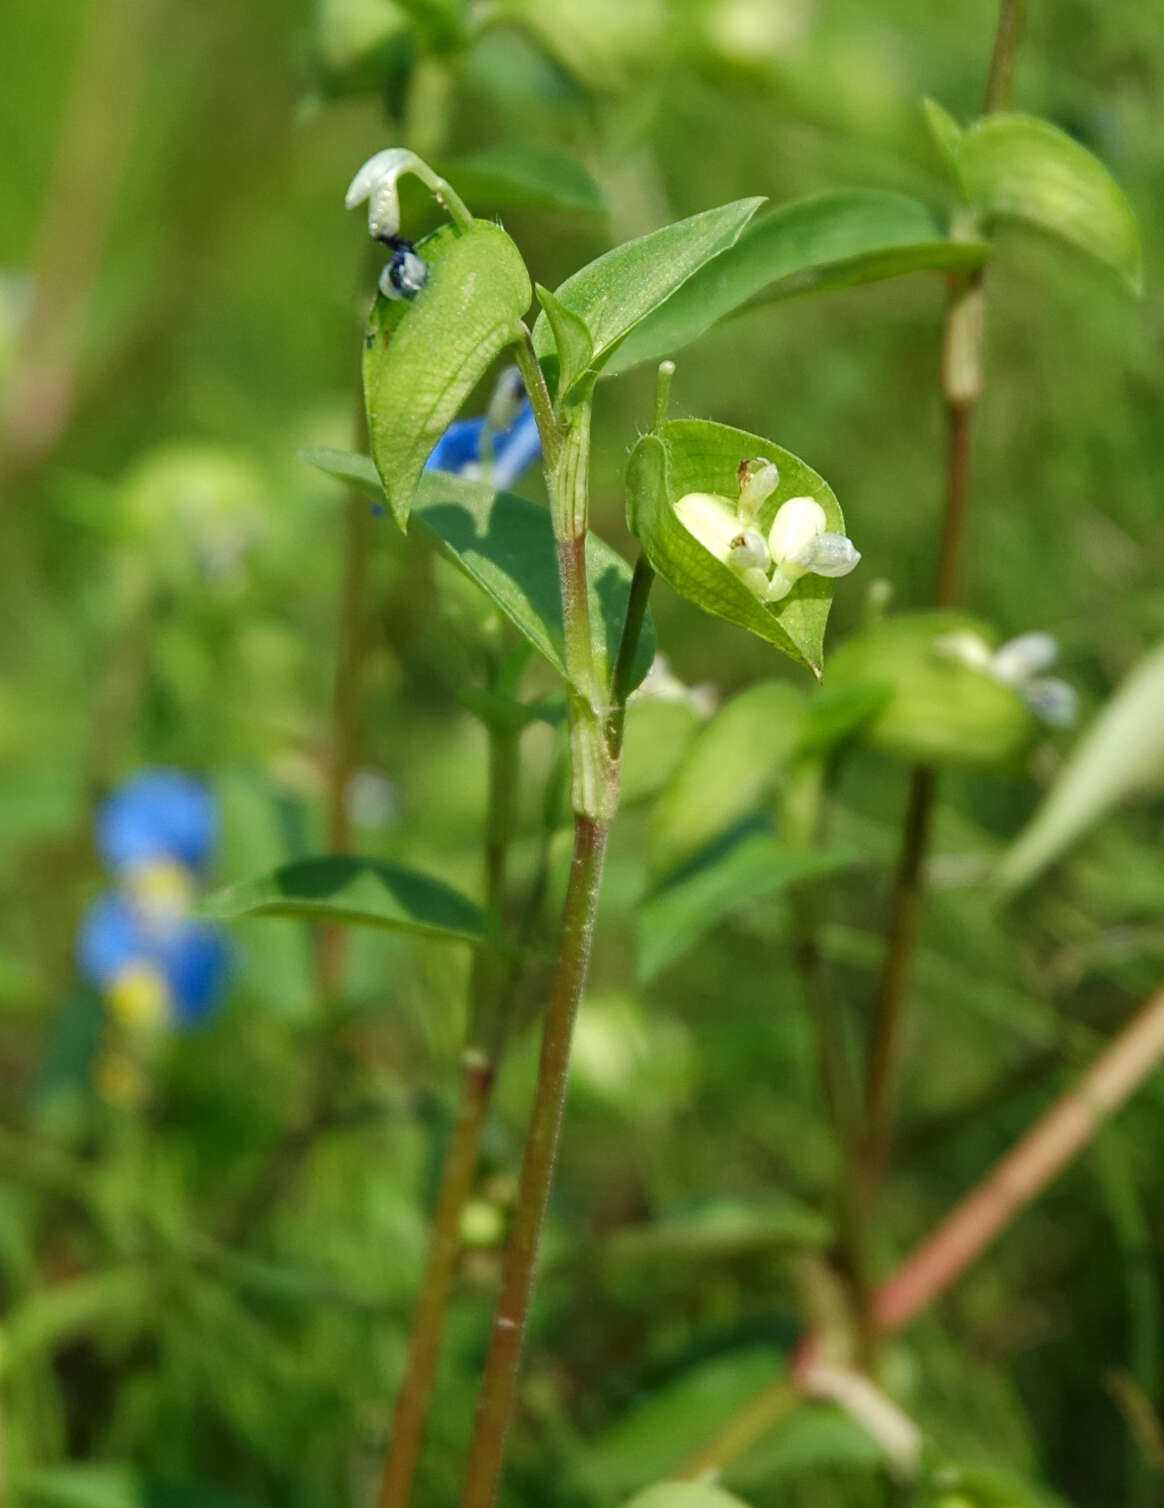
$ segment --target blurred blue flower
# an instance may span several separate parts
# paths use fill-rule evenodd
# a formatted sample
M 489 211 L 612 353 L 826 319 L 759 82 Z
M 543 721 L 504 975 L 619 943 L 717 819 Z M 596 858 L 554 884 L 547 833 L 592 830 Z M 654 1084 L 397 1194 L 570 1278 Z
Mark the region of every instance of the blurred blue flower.
M 229 977 L 229 951 L 225 940 L 215 929 L 187 915 L 153 911 L 123 892 L 106 892 L 93 903 L 83 919 L 78 942 L 79 963 L 85 977 L 105 994 L 114 1012 L 134 1024 L 195 1026 L 209 1017 L 223 997 Z
M 209 858 L 217 838 L 217 818 L 213 797 L 203 784 L 178 770 L 158 769 L 145 771 L 128 779 L 105 801 L 97 821 L 97 848 L 106 866 L 118 872 L 148 862 L 172 860 L 194 870 L 201 868 Z
M 514 420 L 507 428 L 496 432 L 489 430 L 487 418 L 483 416 L 454 421 L 445 432 L 427 461 L 425 470 L 438 470 L 487 479 L 498 491 L 510 488 L 541 455 L 541 442 L 529 398 L 523 400 Z

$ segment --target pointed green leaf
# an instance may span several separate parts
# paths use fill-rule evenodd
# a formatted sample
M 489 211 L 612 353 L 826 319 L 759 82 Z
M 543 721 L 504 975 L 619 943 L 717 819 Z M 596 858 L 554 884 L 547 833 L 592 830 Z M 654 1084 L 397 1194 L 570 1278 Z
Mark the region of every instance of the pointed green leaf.
M 1027 222 L 1071 244 L 1118 272 L 1138 292 L 1141 280 L 1141 248 L 1136 218 L 1122 190 L 1100 160 L 1065 133 L 1046 121 L 1022 115 L 990 115 L 972 125 L 962 136 L 956 159 L 964 191 L 971 205 L 987 217 L 1014 218 Z
M 593 349 L 592 366 L 599 369 L 622 340 L 704 264 L 734 243 L 763 200 L 755 198 L 737 201 L 686 219 L 614 248 L 570 277 L 554 292 L 558 300 L 581 319 L 588 329 Z M 543 313 L 534 328 L 534 345 L 540 359 L 555 353 L 554 336 L 548 319 Z
M 798 882 L 833 871 L 853 861 L 849 851 L 818 848 L 795 848 L 764 833 L 748 831 L 713 847 L 701 860 L 684 869 L 645 899 L 641 906 L 638 966 L 640 979 L 647 980 L 686 952 L 742 902 L 765 898 Z
M 804 727 L 809 702 L 801 691 L 787 682 L 767 681 L 751 686 L 728 701 L 696 735 L 657 802 L 650 820 L 647 844 L 648 871 L 656 880 L 673 873 L 718 837 L 753 811 L 774 775 L 796 748 Z
M 251 916 L 287 917 L 313 921 L 349 923 L 417 934 L 422 936 L 480 944 L 486 942 L 484 919 L 479 907 L 445 883 L 397 864 L 345 855 L 331 855 L 295 861 L 265 875 L 229 886 L 204 900 L 200 913 L 214 920 L 231 921 Z
M 1010 892 L 1028 883 L 1058 857 L 1092 825 L 1124 799 L 1164 787 L 1164 648 L 1158 648 L 1142 661 L 1111 697 L 1079 742 L 1036 813 L 1004 858 L 997 879 Z
M 565 652 L 556 551 L 548 509 L 508 493 L 496 493 L 486 484 L 441 473 L 426 473 L 421 480 L 410 528 L 431 540 L 483 590 L 541 655 L 565 678 Z M 597 663 L 609 669 L 615 662 L 629 597 L 631 567 L 612 549 L 592 533 L 587 536 L 587 559 L 591 591 L 591 619 Z M 304 458 L 330 475 L 379 499 L 383 493 L 370 460 L 352 453 L 318 448 L 302 452 Z M 633 683 L 637 687 L 649 669 L 655 650 L 655 631 L 648 617 L 635 660 Z
M 463 234 L 446 225 L 417 246 L 429 269 L 428 282 L 412 300 L 390 300 L 379 295 L 371 312 L 365 338 L 364 385 L 372 454 L 395 519 L 405 528 L 423 467 L 437 442 L 493 359 L 517 337 L 519 323 L 532 301 L 532 289 L 524 263 L 513 241 L 496 225 L 478 220 Z
M 940 642 L 948 634 L 969 633 L 992 643 L 991 630 L 980 622 L 957 612 L 899 614 L 872 624 L 847 640 L 830 660 L 828 685 L 832 691 L 862 691 L 877 708 L 861 727 L 862 738 L 889 755 L 916 763 L 940 765 L 971 765 L 996 763 L 1016 755 L 1030 740 L 1036 727 L 1031 713 L 1014 689 L 942 652 Z
M 915 271 L 978 266 L 991 254 L 984 242 L 951 240 L 929 210 L 917 200 L 897 193 L 859 189 L 824 193 L 791 202 L 752 222 L 733 246 L 707 263 L 633 331 L 610 359 L 606 375 L 614 375 L 640 364 L 671 356 L 725 318 L 748 306 L 892 277 Z
M 961 192 L 961 181 L 958 160 L 964 133 L 958 123 L 948 111 L 935 100 L 928 98 L 923 101 L 923 110 L 931 136 L 953 177 L 955 183 Z
M 606 213 L 607 207 L 603 195 L 587 170 L 576 159 L 532 143 L 499 145 L 443 165 L 441 171 L 470 205 L 490 210 L 513 207 L 545 209 L 594 214 Z
M 584 320 L 558 300 L 554 294 L 539 284 L 535 289 L 552 331 L 555 350 L 544 358 L 546 374 L 552 390 L 566 394 L 590 367 L 593 351 L 589 330 Z
M 628 468 L 628 523 L 640 540 L 653 567 L 676 591 L 709 612 L 750 630 L 821 676 L 824 633 L 832 597 L 833 582 L 812 574 L 802 577 L 784 600 L 769 604 L 760 602 L 733 571 L 690 534 L 674 513 L 674 504 L 690 492 L 707 492 L 731 498 L 738 495 L 737 468 L 742 460 L 762 456 L 778 464 L 781 484 L 762 509 L 756 527 L 766 532 L 778 507 L 793 496 L 813 496 L 825 512 L 828 531 L 844 533 L 844 519 L 834 494 L 823 478 L 795 456 L 763 438 L 708 421 L 685 420 L 668 423 L 661 436 L 645 435 L 633 449 Z

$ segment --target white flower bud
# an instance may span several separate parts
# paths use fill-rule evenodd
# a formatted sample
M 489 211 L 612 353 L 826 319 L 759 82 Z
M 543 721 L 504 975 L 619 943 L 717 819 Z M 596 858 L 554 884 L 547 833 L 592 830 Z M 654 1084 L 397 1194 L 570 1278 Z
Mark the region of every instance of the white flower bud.
M 708 551 L 725 564 L 729 563 L 734 541 L 740 534 L 740 522 L 736 513 L 726 499 L 711 493 L 688 493 L 675 504 L 674 510 L 681 523 Z
M 378 286 L 384 297 L 391 300 L 411 300 L 421 291 L 427 282 L 429 271 L 427 263 L 405 242 L 397 247 L 390 263 L 381 272 Z
M 813 544 L 817 537 L 825 532 L 826 520 L 824 509 L 811 497 L 798 497 L 786 501 L 776 513 L 769 532 L 768 545 L 772 559 L 779 565 L 796 562 L 798 555 Z
M 1004 684 L 1018 688 L 1051 666 L 1057 660 L 1059 647 L 1055 638 L 1046 632 L 1031 632 L 1009 640 L 994 655 L 991 669 L 996 679 Z
M 370 235 L 376 240 L 390 240 L 400 232 L 400 211 L 397 185 L 399 177 L 412 169 L 417 160 L 414 153 L 405 148 L 389 148 L 376 153 L 362 165 L 351 182 L 345 197 L 345 208 L 351 209 L 367 200 L 369 205 L 368 222 Z
M 1021 693 L 1025 702 L 1040 720 L 1053 727 L 1064 727 L 1072 725 L 1076 720 L 1078 708 L 1077 696 L 1073 687 L 1061 679 L 1049 677 L 1031 680 L 1022 687 Z
M 752 529 L 745 529 L 732 540 L 729 562 L 736 570 L 759 569 L 766 572 L 771 563 L 767 546 L 761 534 Z
M 776 464 L 762 457 L 742 461 L 736 471 L 740 491 L 738 514 L 742 522 L 749 523 L 755 519 L 761 506 L 779 487 L 779 471 Z
M 830 532 L 820 534 L 792 558 L 792 563 L 822 577 L 838 578 L 849 574 L 860 561 L 861 555 L 847 536 Z
M 992 650 L 981 636 L 969 630 L 958 630 L 938 637 L 933 642 L 933 651 L 943 657 L 957 662 L 969 668 L 992 674 Z

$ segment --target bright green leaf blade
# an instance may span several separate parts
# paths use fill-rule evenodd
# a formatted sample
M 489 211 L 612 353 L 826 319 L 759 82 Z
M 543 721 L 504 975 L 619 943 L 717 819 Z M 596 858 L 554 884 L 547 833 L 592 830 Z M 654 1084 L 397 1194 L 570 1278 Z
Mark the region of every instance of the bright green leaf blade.
M 683 954 L 742 902 L 764 898 L 800 881 L 826 874 L 852 862 L 852 854 L 838 850 L 793 848 L 765 834 L 745 833 L 733 842 L 714 848 L 704 861 L 683 871 L 643 902 L 640 912 L 639 976 L 646 981 Z
M 1151 653 L 1119 687 L 1077 745 L 1037 812 L 1002 861 L 997 880 L 1009 892 L 1026 884 L 1062 854 L 1088 828 L 1127 797 L 1164 787 L 1164 646 Z
M 1046 121 L 1021 115 L 989 115 L 964 132 L 958 151 L 958 164 L 966 198 L 987 217 L 1010 217 L 1025 221 L 1069 243 L 1116 270 L 1137 292 L 1141 282 L 1141 247 L 1136 218 L 1122 190 L 1099 159 L 1065 133 Z
M 754 810 L 774 774 L 796 749 L 806 718 L 807 700 L 799 689 L 787 683 L 773 681 L 756 684 L 729 700 L 697 734 L 655 805 L 648 831 L 647 854 L 648 873 L 658 881 L 674 872 Z
M 486 210 L 514 207 L 557 210 L 593 214 L 604 214 L 608 209 L 600 189 L 585 168 L 572 157 L 531 143 L 498 146 L 442 165 L 442 173 L 468 203 Z
M 148 1498 L 145 1483 L 132 1467 L 107 1463 L 76 1463 L 37 1468 L 19 1473 L 13 1486 L 25 1508 L 147 1508 Z
M 923 101 L 923 112 L 932 138 L 947 166 L 955 183 L 961 193 L 961 179 L 958 159 L 964 134 L 961 127 L 951 114 L 935 100 L 928 98 Z
M 884 753 L 914 763 L 937 765 L 979 765 L 997 763 L 1014 756 L 1030 741 L 1035 729 L 1034 719 L 1019 695 L 984 671 L 966 665 L 941 652 L 940 641 L 950 634 L 970 633 L 989 642 L 990 630 L 977 620 L 956 612 L 898 614 L 873 624 L 849 638 L 830 660 L 829 689 L 867 695 L 871 714 L 861 727 L 862 737 Z
M 710 1483 L 690 1482 L 665 1482 L 649 1488 L 638 1494 L 626 1504 L 624 1508 L 746 1508 L 741 1499 Z
M 293 862 L 265 875 L 224 888 L 204 901 L 199 911 L 214 920 L 230 921 L 252 916 L 288 917 L 306 920 L 371 926 L 434 938 L 482 944 L 486 941 L 484 916 L 478 906 L 445 883 L 397 864 L 344 855 L 315 857 Z
M 426 473 L 420 481 L 412 527 L 422 531 L 487 594 L 532 645 L 563 677 L 567 674 L 556 554 L 549 511 L 534 502 L 504 493 L 495 493 L 488 485 L 440 473 Z M 591 586 L 591 620 L 598 665 L 613 666 L 622 632 L 632 573 L 624 559 L 592 533 L 587 537 L 587 557 Z M 318 448 L 301 452 L 304 458 L 331 476 L 378 499 L 384 493 L 368 458 L 337 450 Z M 655 650 L 655 632 L 648 616 L 634 664 L 633 683 L 637 687 L 649 669 Z
M 581 317 L 568 308 L 552 293 L 539 284 L 535 289 L 552 331 L 555 351 L 544 359 L 547 379 L 555 391 L 568 392 L 588 369 L 593 355 L 593 349 L 588 327 Z
M 987 243 L 950 240 L 927 207 L 906 195 L 861 189 L 824 193 L 790 203 L 751 223 L 733 246 L 703 266 L 659 308 L 643 321 L 612 356 L 605 373 L 612 376 L 642 363 L 673 355 L 721 321 L 753 302 L 768 302 L 892 277 L 915 271 L 979 266 L 991 253 Z
M 656 795 L 669 781 L 701 725 L 700 716 L 689 702 L 645 697 L 633 698 L 627 709 L 620 781 L 620 806 L 625 807 Z
M 756 527 L 766 532 L 777 509 L 792 496 L 813 496 L 825 512 L 828 531 L 845 533 L 844 519 L 834 493 L 823 478 L 795 456 L 763 438 L 708 421 L 684 420 L 668 423 L 661 437 L 645 435 L 633 449 L 628 468 L 628 522 L 642 543 L 653 567 L 676 591 L 709 612 L 750 630 L 821 676 L 824 633 L 832 598 L 833 582 L 809 573 L 800 579 L 786 598 L 773 604 L 762 604 L 728 566 L 715 557 L 687 531 L 674 512 L 674 503 L 690 492 L 708 492 L 730 498 L 738 495 L 737 468 L 742 460 L 760 456 L 777 462 L 781 484 L 762 509 Z
M 734 243 L 763 200 L 755 198 L 742 200 L 691 217 L 614 248 L 570 277 L 554 292 L 558 300 L 582 320 L 590 333 L 594 367 L 600 367 L 618 344 L 644 319 L 702 266 Z M 554 337 L 548 320 L 543 313 L 534 328 L 534 345 L 540 359 L 555 354 Z
M 371 451 L 394 517 L 405 528 L 423 468 L 438 440 L 495 357 L 517 337 L 519 323 L 532 302 L 532 289 L 523 260 L 511 239 L 496 225 L 478 220 L 462 234 L 446 225 L 416 248 L 430 268 L 427 283 L 412 300 L 389 300 L 379 295 L 372 309 L 365 338 L 364 381 Z

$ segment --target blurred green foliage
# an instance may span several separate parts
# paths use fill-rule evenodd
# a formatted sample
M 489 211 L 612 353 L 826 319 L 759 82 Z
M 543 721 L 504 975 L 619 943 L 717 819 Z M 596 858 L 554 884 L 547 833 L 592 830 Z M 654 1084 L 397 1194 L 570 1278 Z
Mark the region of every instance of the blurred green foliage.
M 5 453 L 0 608 L 0 1298 L 0 1395 L 8 1495 L 29 1508 L 309 1508 L 370 1501 L 403 1356 L 462 1039 L 467 951 L 386 934 L 352 935 L 350 999 L 325 1023 L 313 987 L 311 934 L 292 919 L 238 925 L 238 978 L 227 1009 L 209 1028 L 169 1043 L 147 1112 L 95 1096 L 91 1069 L 107 1027 L 77 980 L 72 945 L 82 906 L 101 884 L 90 838 L 94 803 L 126 771 L 161 762 L 205 773 L 224 809 L 220 880 L 238 881 L 322 848 L 344 496 L 295 454 L 304 445 L 351 447 L 363 304 L 374 273 L 341 196 L 355 165 L 402 134 L 446 161 L 521 142 L 576 158 L 600 187 L 610 214 L 550 212 L 529 198 L 502 211 L 537 280 L 551 287 L 610 244 L 731 199 L 871 186 L 945 204 L 944 168 L 920 112 L 930 95 L 965 122 L 979 110 L 994 7 L 846 0 L 499 0 L 494 23 L 470 41 L 443 0 L 248 0 L 12 0 L 0 10 L 0 382 L 16 387 L 33 277 L 53 287 L 60 315 L 22 439 Z M 627 808 L 615 834 L 506 1504 L 607 1508 L 673 1468 L 779 1369 L 795 1334 L 798 1266 L 826 1243 L 832 1159 L 780 896 L 760 880 L 673 964 L 635 982 L 648 863 L 690 836 L 652 801 L 701 719 L 645 705 L 631 716 Z M 970 558 L 970 607 L 1002 637 L 1050 629 L 1089 715 L 1164 630 L 1159 253 L 1164 245 L 1164 23 L 1156 7 L 1033 0 L 1014 98 L 1103 157 L 1136 208 L 1145 250 L 1145 299 L 1025 229 L 1003 230 L 994 264 Z M 1041 884 L 1000 910 L 980 882 L 1061 764 L 1072 735 L 1055 734 L 1003 770 L 961 770 L 943 779 L 930 906 L 916 975 L 900 1140 L 876 1261 L 886 1271 L 984 1170 L 1158 980 L 1164 951 L 1161 806 L 1141 803 L 1108 820 Z M 935 1503 L 1158 1502 L 1164 1092 L 1158 1080 L 891 1357 L 896 1391 L 937 1450 L 966 1466 Z M 835 648 L 862 619 L 862 581 L 887 578 L 902 608 L 928 607 L 940 494 L 939 277 L 929 273 L 757 310 L 710 333 L 679 360 L 674 409 L 771 436 L 829 477 L 865 565 L 839 592 L 828 633 Z M 380 520 L 369 524 L 367 654 L 359 767 L 390 783 L 357 812 L 356 848 L 479 893 L 485 734 L 459 700 L 502 635 L 490 609 L 448 568 Z M 502 1077 L 435 1415 L 419 1501 L 454 1504 L 534 1063 L 527 1036 Z M 906 770 L 872 749 L 847 760 L 828 841 L 857 858 L 830 877 L 826 953 L 859 1034 L 877 969 Z M 804 1406 L 737 1462 L 725 1482 L 759 1508 L 895 1502 L 871 1442 L 838 1414 Z M 659 589 L 652 608 L 675 674 L 727 698 L 755 682 L 801 682 L 769 647 Z M 632 372 L 597 395 L 596 526 L 627 554 L 621 481 L 629 448 L 651 419 L 651 377 Z M 527 731 L 515 869 L 536 871 L 557 733 L 543 723 Z M 748 809 L 770 826 L 794 775 L 777 747 L 760 767 L 744 759 Z M 554 887 L 568 855 L 551 840 Z

